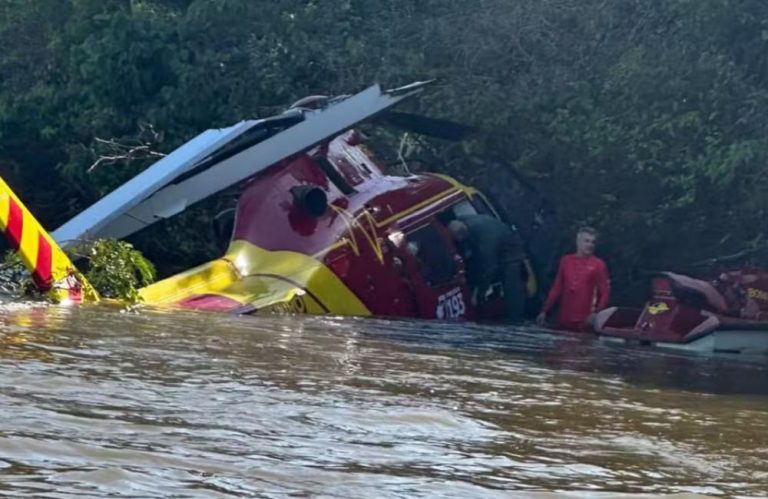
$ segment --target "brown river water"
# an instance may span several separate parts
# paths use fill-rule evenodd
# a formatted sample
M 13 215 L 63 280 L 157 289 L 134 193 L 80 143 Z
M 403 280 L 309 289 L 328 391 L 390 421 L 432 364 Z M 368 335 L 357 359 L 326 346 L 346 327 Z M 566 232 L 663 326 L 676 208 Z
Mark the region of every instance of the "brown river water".
M 23 497 L 636 497 L 667 495 L 678 497 L 768 496 L 768 359 L 692 355 L 603 344 L 587 336 L 554 334 L 532 329 L 428 322 L 316 317 L 237 317 L 205 313 L 126 312 L 104 307 L 65 309 L 0 303 L 0 494 Z

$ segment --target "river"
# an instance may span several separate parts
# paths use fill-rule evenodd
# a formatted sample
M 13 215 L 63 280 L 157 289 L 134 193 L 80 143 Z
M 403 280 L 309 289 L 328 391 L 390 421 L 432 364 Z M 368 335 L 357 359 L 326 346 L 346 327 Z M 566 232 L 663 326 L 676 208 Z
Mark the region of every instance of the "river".
M 126 312 L 107 307 L 61 308 L 4 303 L 0 333 L 0 492 L 8 495 L 46 497 L 529 497 L 706 496 L 768 495 L 768 359 L 700 356 L 603 344 L 589 337 L 497 326 L 321 317 L 237 317 L 206 313 L 144 311 Z

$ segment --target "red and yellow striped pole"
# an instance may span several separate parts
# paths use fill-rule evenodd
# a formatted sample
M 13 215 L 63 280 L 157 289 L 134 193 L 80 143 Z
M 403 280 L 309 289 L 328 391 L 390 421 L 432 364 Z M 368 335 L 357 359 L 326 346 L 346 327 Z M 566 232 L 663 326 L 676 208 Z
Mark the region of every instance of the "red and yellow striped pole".
M 30 271 L 36 287 L 47 296 L 56 302 L 74 303 L 99 301 L 97 292 L 77 270 L 72 262 L 19 199 L 4 180 L 0 177 L 0 227 L 13 250 L 18 251 L 25 265 Z

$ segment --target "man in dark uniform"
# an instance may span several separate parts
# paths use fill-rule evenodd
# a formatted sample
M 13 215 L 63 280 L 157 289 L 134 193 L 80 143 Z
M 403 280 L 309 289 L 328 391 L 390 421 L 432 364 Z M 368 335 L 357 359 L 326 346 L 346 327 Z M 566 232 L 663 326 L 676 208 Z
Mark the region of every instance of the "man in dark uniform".
M 469 275 L 472 286 L 477 294 L 477 302 L 484 301 L 494 278 L 502 277 L 507 319 L 511 321 L 520 321 L 524 318 L 525 295 L 525 286 L 522 278 L 524 253 L 522 241 L 516 231 L 497 218 L 483 214 L 474 214 L 460 217 L 447 225 L 455 241 L 467 245 L 470 252 Z

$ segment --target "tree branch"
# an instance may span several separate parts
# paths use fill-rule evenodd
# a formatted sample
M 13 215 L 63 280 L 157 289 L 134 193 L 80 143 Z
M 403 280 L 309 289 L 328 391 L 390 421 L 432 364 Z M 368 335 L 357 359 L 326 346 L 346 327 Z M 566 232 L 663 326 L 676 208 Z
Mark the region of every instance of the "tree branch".
M 96 145 L 92 149 L 97 158 L 95 162 L 86 170 L 90 173 L 102 164 L 114 164 L 120 162 L 128 162 L 150 158 L 157 158 L 166 156 L 166 154 L 157 151 L 152 148 L 162 141 L 162 134 L 155 131 L 152 125 L 141 125 L 141 131 L 151 133 L 149 139 L 136 138 L 133 143 L 121 143 L 114 139 L 105 139 L 98 137 L 93 138 Z M 96 152 L 99 147 L 104 152 Z

